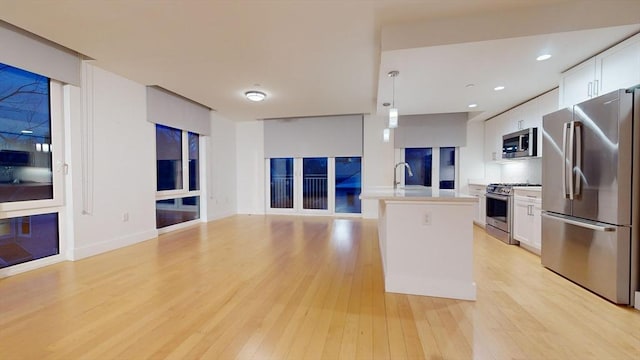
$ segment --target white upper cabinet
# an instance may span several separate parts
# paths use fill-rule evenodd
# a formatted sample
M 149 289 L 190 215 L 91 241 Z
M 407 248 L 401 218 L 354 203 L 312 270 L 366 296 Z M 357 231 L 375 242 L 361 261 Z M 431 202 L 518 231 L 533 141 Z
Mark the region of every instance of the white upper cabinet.
M 569 107 L 578 103 L 620 88 L 626 88 L 640 84 L 640 33 L 568 70 L 561 75 L 560 84 L 559 108 Z
M 498 161 L 502 160 L 502 136 L 520 130 L 530 128 L 537 128 L 538 136 L 538 157 L 542 156 L 542 117 L 547 114 L 557 110 L 558 102 L 558 90 L 555 89 L 507 111 L 485 122 L 485 161 Z
M 598 67 L 596 73 L 596 95 L 604 94 L 622 88 L 626 88 L 640 84 L 640 34 L 633 37 L 602 53 L 596 57 L 596 63 Z
M 560 88 L 559 108 L 568 107 L 586 100 L 593 97 L 593 88 L 595 80 L 596 66 L 595 58 L 592 58 L 574 67 L 562 74 L 560 81 L 559 90 Z

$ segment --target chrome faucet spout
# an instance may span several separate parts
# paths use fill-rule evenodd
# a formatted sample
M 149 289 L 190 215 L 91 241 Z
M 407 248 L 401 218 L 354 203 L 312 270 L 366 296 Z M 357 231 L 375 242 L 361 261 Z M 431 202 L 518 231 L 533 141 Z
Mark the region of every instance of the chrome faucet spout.
M 411 178 L 413 175 L 412 169 L 411 169 L 410 165 L 406 162 L 399 162 L 401 163 L 397 163 L 394 167 L 394 179 L 393 183 L 394 189 L 397 189 L 397 185 L 400 183 L 397 180 L 397 168 L 402 165 L 407 169 L 408 173 L 408 174 Z

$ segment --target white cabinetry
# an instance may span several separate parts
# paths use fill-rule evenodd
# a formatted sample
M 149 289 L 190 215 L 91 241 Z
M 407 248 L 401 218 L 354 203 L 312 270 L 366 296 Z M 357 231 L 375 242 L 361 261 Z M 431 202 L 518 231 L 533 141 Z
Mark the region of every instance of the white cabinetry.
M 542 117 L 547 114 L 557 110 L 558 89 L 554 89 L 531 100 L 507 111 L 490 119 L 485 122 L 485 161 L 498 161 L 502 160 L 502 136 L 516 131 L 534 127 L 538 129 L 538 157 L 542 156 Z
M 541 191 L 529 188 L 525 189 L 516 188 L 514 195 L 514 206 L 513 237 L 520 242 L 520 246 L 540 255 L 541 245 Z
M 640 84 L 640 33 L 568 70 L 561 75 L 560 86 L 559 108 L 569 107 L 593 97 L 601 95 L 620 88 L 626 88 Z
M 469 184 L 469 194 L 477 198 L 479 202 L 475 203 L 474 214 L 474 223 L 480 226 L 485 227 L 486 223 L 486 196 L 485 198 L 486 190 L 486 186 L 477 184 Z

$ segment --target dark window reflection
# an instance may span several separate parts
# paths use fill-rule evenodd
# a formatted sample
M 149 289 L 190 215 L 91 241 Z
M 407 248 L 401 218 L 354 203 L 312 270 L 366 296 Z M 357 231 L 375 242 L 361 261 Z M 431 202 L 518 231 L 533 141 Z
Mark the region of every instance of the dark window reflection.
M 328 162 L 327 158 L 303 158 L 303 200 L 303 209 L 319 209 L 326 210 L 328 207 L 328 175 L 327 166 Z
M 52 166 L 51 124 L 50 113 L 50 93 L 49 78 L 0 63 L 0 202 L 10 202 L 47 199 L 53 199 Z
M 455 189 L 455 147 L 440 147 L 440 167 L 439 171 L 440 183 L 440 189 Z
M 183 189 L 182 162 L 182 132 L 181 130 L 161 125 L 156 125 L 156 141 L 157 163 L 157 191 L 170 190 Z
M 293 173 L 293 158 L 272 158 L 270 161 L 270 208 L 293 208 L 294 204 Z
M 361 213 L 361 202 L 359 198 L 361 190 L 361 157 L 335 157 L 335 212 L 340 213 Z
M 408 172 L 405 168 L 405 185 L 413 185 L 432 186 L 432 148 L 405 148 L 405 160 L 410 166 L 414 176 L 409 176 Z
M 56 212 L 52 214 L 47 214 L 28 216 L 9 218 L 0 220 L 0 268 L 11 266 L 33 260 L 55 255 L 59 253 L 58 230 L 58 216 Z
M 199 175 L 199 134 L 188 132 L 189 154 L 189 191 L 200 190 Z
M 189 221 L 195 220 L 200 218 L 200 208 L 199 203 L 200 199 L 199 195 L 194 197 L 190 197 L 160 200 L 156 201 L 156 214 L 157 228 L 161 228 Z

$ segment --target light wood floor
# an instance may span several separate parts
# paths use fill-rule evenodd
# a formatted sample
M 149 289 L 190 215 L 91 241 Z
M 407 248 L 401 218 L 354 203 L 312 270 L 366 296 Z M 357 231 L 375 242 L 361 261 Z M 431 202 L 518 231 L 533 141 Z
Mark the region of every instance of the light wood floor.
M 237 216 L 165 235 L 150 241 L 77 262 L 67 262 L 0 280 L 0 359 L 134 359 L 157 358 L 188 359 L 301 359 L 305 358 L 354 359 L 640 359 L 640 311 L 614 305 L 542 268 L 538 257 L 514 246 L 508 246 L 489 236 L 481 228 L 475 228 L 475 274 L 479 298 L 474 302 L 384 293 L 376 223 L 370 220 L 295 217 Z

